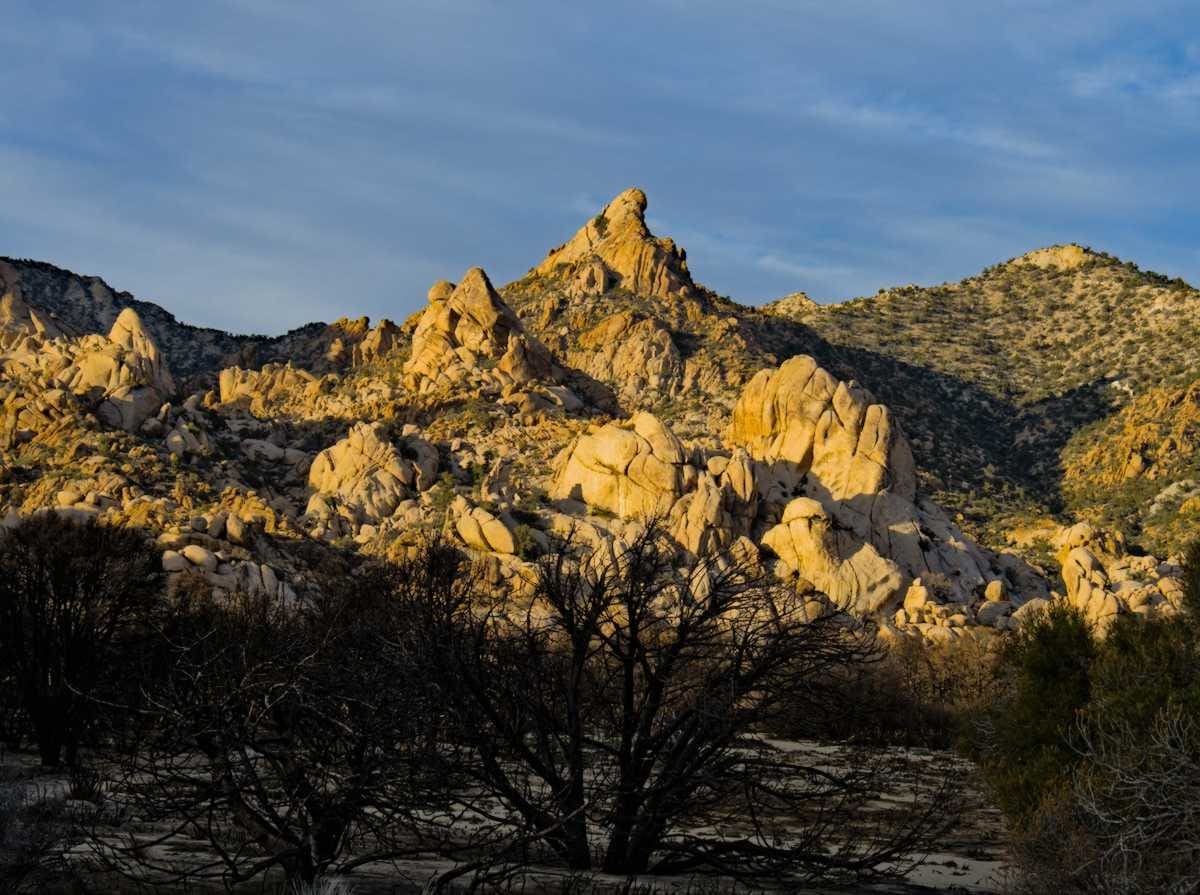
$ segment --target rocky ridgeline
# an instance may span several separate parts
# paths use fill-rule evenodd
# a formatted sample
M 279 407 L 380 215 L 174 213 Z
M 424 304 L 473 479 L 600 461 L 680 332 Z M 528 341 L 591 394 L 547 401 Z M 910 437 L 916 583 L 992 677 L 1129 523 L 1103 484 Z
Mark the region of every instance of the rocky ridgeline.
M 329 567 L 347 570 L 366 557 L 403 555 L 424 538 L 439 533 L 472 552 L 497 586 L 520 595 L 555 537 L 614 550 L 656 518 L 688 557 L 729 550 L 806 594 L 811 613 L 839 609 L 870 620 L 890 637 L 985 638 L 1014 627 L 1053 593 L 1043 573 L 1010 550 L 989 550 L 972 541 L 922 487 L 911 444 L 895 412 L 848 376 L 839 378 L 806 352 L 787 321 L 734 306 L 692 281 L 683 251 L 645 226 L 645 194 L 630 189 L 525 277 L 498 292 L 480 268 L 432 287 L 423 309 L 401 325 L 358 318 L 308 326 L 278 339 L 199 334 L 192 349 L 167 313 L 91 282 L 28 265 L 0 264 L 0 405 L 4 427 L 0 492 L 7 525 L 35 512 L 58 512 L 142 527 L 158 540 L 172 587 L 195 586 L 303 599 Z M 1063 594 L 1103 628 L 1117 614 L 1175 612 L 1180 594 L 1178 566 L 1127 553 L 1117 538 L 1079 526 L 1058 531 Z M 779 303 L 789 314 L 822 314 L 799 293 Z M 185 353 L 183 377 L 172 375 L 174 347 Z

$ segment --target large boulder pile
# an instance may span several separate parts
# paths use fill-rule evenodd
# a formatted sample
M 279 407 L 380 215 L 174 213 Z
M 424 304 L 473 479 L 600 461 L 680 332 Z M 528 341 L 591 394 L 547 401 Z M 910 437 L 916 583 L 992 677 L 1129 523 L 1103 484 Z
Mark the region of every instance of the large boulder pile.
M 660 516 L 684 548 L 696 552 L 728 545 L 749 534 L 779 560 L 779 573 L 826 595 L 834 605 L 862 615 L 882 614 L 890 618 L 911 588 L 934 582 L 924 603 L 966 606 L 982 598 L 989 583 L 1005 577 L 949 520 L 938 507 L 918 495 L 911 450 L 888 410 L 852 383 L 841 383 L 803 355 L 753 377 L 737 402 L 728 434 L 729 449 L 687 449 L 663 422 L 647 412 L 599 427 L 577 438 L 557 459 L 551 497 L 577 499 L 623 519 Z M 913 625 L 926 622 L 914 613 Z
M 427 307 L 420 317 L 412 337 L 412 353 L 404 368 L 406 387 L 421 393 L 439 392 L 470 381 L 498 391 L 506 387 L 526 385 L 537 380 L 553 381 L 555 370 L 550 354 L 537 340 L 527 334 L 513 311 L 505 304 L 481 269 L 470 269 L 457 286 L 442 280 L 430 289 Z
M 305 513 L 322 528 L 321 533 L 333 535 L 355 531 L 364 524 L 377 523 L 391 516 L 403 501 L 429 489 L 434 484 L 438 466 L 437 449 L 418 437 L 407 437 L 394 444 L 381 424 L 358 423 L 351 428 L 345 437 L 316 456 L 309 470 L 308 482 L 313 491 Z
M 955 527 L 938 507 L 918 495 L 911 448 L 887 408 L 853 383 L 840 382 L 806 356 L 796 356 L 774 370 L 762 370 L 747 384 L 734 408 L 728 439 L 760 463 L 764 518 L 778 520 L 761 539 L 797 575 L 825 593 L 838 605 L 864 614 L 895 605 L 915 578 L 934 576 L 948 582 L 942 597 L 953 602 L 969 602 L 993 576 L 986 556 Z
M 134 309 L 126 308 L 117 317 L 108 335 L 89 334 L 79 338 L 56 337 L 48 339 L 30 333 L 7 351 L 4 364 L 6 377 L 21 380 L 37 379 L 50 389 L 62 389 L 81 398 L 106 425 L 131 431 L 138 431 L 146 421 L 157 415 L 162 405 L 175 393 L 175 384 L 164 358 Z M 20 307 L 10 301 L 10 306 L 20 326 Z
M 1068 601 L 1082 612 L 1097 630 L 1104 634 L 1119 614 L 1135 613 L 1140 615 L 1167 614 L 1180 610 L 1183 596 L 1182 570 L 1177 563 L 1161 561 L 1150 555 L 1136 556 L 1126 553 L 1124 540 L 1119 534 L 1098 530 L 1088 523 L 1082 522 L 1062 530 L 1054 540 Z

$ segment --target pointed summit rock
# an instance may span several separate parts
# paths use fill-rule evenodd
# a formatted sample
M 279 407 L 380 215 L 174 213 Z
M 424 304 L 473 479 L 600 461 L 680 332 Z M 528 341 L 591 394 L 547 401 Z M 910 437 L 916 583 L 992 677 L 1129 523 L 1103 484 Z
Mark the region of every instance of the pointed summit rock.
M 621 193 L 562 246 L 552 250 L 545 260 L 532 271 L 536 275 L 566 279 L 576 294 L 600 294 L 614 284 L 636 294 L 666 298 L 691 294 L 695 287 L 686 264 L 686 253 L 669 238 L 654 237 L 645 223 L 646 196 L 640 189 L 632 188 Z
M 175 392 L 175 385 L 166 363 L 157 345 L 147 331 L 139 315 L 131 308 L 124 308 L 118 316 L 109 332 L 109 341 L 125 350 L 124 362 L 131 370 L 133 380 L 139 384 L 154 387 L 163 398 Z
M 551 379 L 554 364 L 546 348 L 527 334 L 517 316 L 498 294 L 481 268 L 471 268 L 457 286 L 441 280 L 429 290 L 429 303 L 419 319 L 412 337 L 412 355 L 403 368 L 409 387 L 423 392 L 462 381 L 486 366 L 496 365 L 494 371 L 512 382 L 520 383 L 537 378 Z
M 821 306 L 802 291 L 798 291 L 789 294 L 762 306 L 764 312 L 797 320 L 801 320 L 819 312 Z

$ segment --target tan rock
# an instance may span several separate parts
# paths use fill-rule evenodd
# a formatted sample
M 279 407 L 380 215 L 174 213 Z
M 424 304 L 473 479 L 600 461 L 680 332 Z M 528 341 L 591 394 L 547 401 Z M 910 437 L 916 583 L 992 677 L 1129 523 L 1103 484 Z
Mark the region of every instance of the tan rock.
M 779 523 L 764 534 L 762 542 L 803 578 L 809 581 L 838 607 L 862 614 L 872 613 L 882 608 L 901 591 L 905 577 L 899 567 L 878 553 L 872 545 L 859 541 L 850 533 L 835 527 L 832 520 L 818 501 L 803 497 L 792 500 L 787 506 Z
M 916 579 L 909 586 L 906 591 L 903 604 L 903 608 L 908 611 L 913 613 L 917 613 L 926 606 L 930 599 L 930 594 L 928 588 L 921 584 L 920 579 Z
M 551 379 L 554 365 L 546 348 L 527 334 L 513 311 L 503 302 L 482 270 L 473 267 L 447 295 L 448 284 L 439 281 L 430 291 L 430 301 L 418 321 L 413 335 L 411 356 L 404 366 L 406 381 L 410 388 L 426 391 L 451 386 L 483 371 L 481 365 L 484 360 L 499 362 L 500 382 L 524 383 L 537 379 Z
M 108 336 L 92 334 L 76 339 L 60 338 L 48 343 L 39 343 L 37 351 L 10 357 L 6 364 L 9 370 L 34 369 L 52 378 L 53 384 L 76 395 L 95 401 L 96 415 L 104 424 L 136 433 L 148 419 L 157 414 L 161 406 L 175 392 L 175 385 L 164 359 L 134 310 L 126 308 L 117 317 Z
M 218 565 L 218 559 L 210 550 L 197 544 L 187 544 L 178 552 L 190 563 L 206 572 L 215 572 Z
M 124 350 L 123 362 L 131 371 L 131 375 L 136 382 L 153 388 L 165 397 L 174 393 L 175 385 L 164 359 L 155 343 L 146 330 L 138 314 L 131 308 L 125 308 L 117 317 L 109 333 L 109 340 Z
M 663 423 L 651 414 L 643 412 L 622 423 L 610 423 L 589 434 L 579 437 L 561 452 L 555 463 L 555 474 L 550 494 L 557 499 L 570 498 L 604 509 L 624 518 L 643 517 L 666 513 L 684 492 L 684 451 L 679 441 Z
M 734 408 L 728 440 L 744 447 L 754 458 L 776 466 L 776 472 L 794 481 L 811 474 L 819 483 L 819 487 L 833 499 L 846 500 L 860 494 L 873 495 L 884 489 L 911 499 L 915 494 L 915 474 L 910 447 L 892 422 L 888 409 L 870 402 L 870 395 L 852 384 L 841 383 L 817 365 L 811 357 L 800 355 L 784 363 L 777 371 L 761 370 L 746 386 Z
M 480 507 L 471 507 L 460 497 L 451 508 L 456 516 L 455 527 L 458 534 L 468 546 L 480 551 L 511 555 L 517 553 L 517 547 L 514 529 L 501 518 Z
M 437 452 L 432 446 L 418 438 L 403 439 L 400 448 L 393 444 L 381 424 L 358 423 L 350 429 L 346 437 L 317 455 L 310 468 L 308 480 L 315 493 L 309 503 L 308 514 L 323 518 L 333 513 L 343 516 L 355 525 L 378 521 L 391 515 L 401 501 L 431 487 L 437 471 Z
M 734 408 L 727 440 L 745 449 L 758 464 L 758 491 L 767 496 L 767 512 L 783 514 L 772 538 L 794 545 L 786 550 L 807 567 L 795 569 L 819 587 L 835 586 L 840 606 L 869 612 L 899 596 L 912 580 L 934 572 L 950 582 L 955 600 L 965 602 L 992 577 L 987 559 L 935 505 L 917 495 L 915 470 L 910 446 L 884 406 L 873 402 L 869 393 L 851 383 L 839 382 L 808 356 L 795 356 L 775 370 L 760 370 L 745 387 Z M 792 497 L 801 492 L 812 504 L 799 504 Z M 847 577 L 856 572 L 861 577 L 852 584 Z
M 400 328 L 390 320 L 384 318 L 378 325 L 370 330 L 354 347 L 352 353 L 352 361 L 354 366 L 362 366 L 385 356 L 399 348 L 402 342 L 402 334 Z
M 628 189 L 615 198 L 565 244 L 551 251 L 545 260 L 533 270 L 534 274 L 564 279 L 576 290 L 603 291 L 612 282 L 636 294 L 663 297 L 678 297 L 690 294 L 695 288 L 687 268 L 686 253 L 668 238 L 655 238 L 645 223 L 646 196 L 640 189 Z
M 637 404 L 648 393 L 669 395 L 678 392 L 682 384 L 683 362 L 668 330 L 651 318 L 640 318 L 631 311 L 622 311 L 608 317 L 580 336 L 574 349 L 566 355 L 570 365 L 595 378 L 610 384 L 624 400 Z

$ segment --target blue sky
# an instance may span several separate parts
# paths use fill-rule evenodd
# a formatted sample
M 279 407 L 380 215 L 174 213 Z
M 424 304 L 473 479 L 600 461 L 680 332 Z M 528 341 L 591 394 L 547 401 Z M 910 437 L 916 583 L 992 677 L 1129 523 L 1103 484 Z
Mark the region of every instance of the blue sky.
M 429 0 L 226 0 L 196 3 L 3 0 L 0 20 L 0 254 L 49 260 L 159 302 L 186 320 L 243 331 L 278 332 L 309 320 L 364 314 L 400 319 L 419 307 L 430 282 L 481 264 L 498 283 L 519 277 L 618 191 L 636 184 L 648 192 L 650 225 L 687 247 L 694 276 L 721 292 L 754 304 L 800 289 L 824 301 L 872 293 L 882 286 L 955 280 L 1040 245 L 1076 240 L 1194 283 L 1200 281 L 1200 7 L 1193 2 L 949 2 L 614 0 L 602 3 Z

